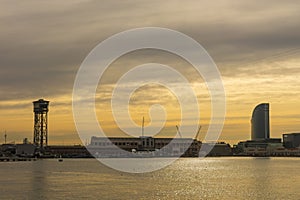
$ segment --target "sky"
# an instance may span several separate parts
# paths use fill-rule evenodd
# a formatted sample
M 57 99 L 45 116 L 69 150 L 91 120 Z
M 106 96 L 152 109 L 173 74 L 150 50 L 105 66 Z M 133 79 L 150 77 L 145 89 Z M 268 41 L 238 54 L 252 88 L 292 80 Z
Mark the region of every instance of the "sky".
M 0 143 L 4 142 L 4 132 L 7 131 L 7 141 L 21 142 L 23 138 L 33 139 L 33 120 L 32 101 L 42 98 L 50 101 L 49 124 L 49 144 L 80 144 L 81 142 L 76 131 L 72 111 L 72 91 L 77 71 L 85 58 L 94 47 L 112 35 L 132 28 L 153 27 L 162 27 L 179 31 L 193 38 L 204 47 L 216 64 L 221 74 L 226 94 L 226 119 L 220 140 L 233 144 L 241 140 L 250 139 L 250 122 L 252 110 L 258 103 L 270 102 L 271 137 L 281 138 L 283 133 L 300 132 L 300 4 L 295 0 L 236 1 L 232 0 L 203 1 L 199 0 L 187 1 L 143 1 L 126 0 L 106 1 L 80 0 L 66 1 L 29 1 L 0 0 L 0 15 L 0 137 Z M 122 135 L 113 118 L 110 105 L 111 95 L 116 82 L 127 71 L 133 67 L 148 62 L 156 62 L 171 66 L 186 76 L 197 96 L 201 118 L 199 122 L 203 127 L 201 133 L 206 133 L 210 120 L 211 106 L 209 93 L 202 78 L 196 75 L 191 65 L 178 56 L 165 52 L 150 50 L 143 50 L 125 55 L 115 61 L 105 73 L 98 86 L 96 104 L 99 123 L 110 137 Z M 149 126 L 150 116 L 147 109 L 154 104 L 161 104 L 168 115 L 165 126 L 162 130 L 162 136 L 169 136 L 176 132 L 175 126 L 180 118 L 180 110 L 175 96 L 162 86 L 149 84 L 141 87 L 132 95 L 130 103 L 130 115 L 139 126 L 142 116 L 145 116 L 145 125 Z

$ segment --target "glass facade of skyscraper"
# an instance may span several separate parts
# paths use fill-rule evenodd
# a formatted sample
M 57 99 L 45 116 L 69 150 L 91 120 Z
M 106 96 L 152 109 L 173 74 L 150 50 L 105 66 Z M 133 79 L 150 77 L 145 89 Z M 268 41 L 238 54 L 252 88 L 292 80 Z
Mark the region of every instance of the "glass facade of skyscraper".
M 252 115 L 251 124 L 251 140 L 257 140 L 268 139 L 270 138 L 270 134 L 269 115 L 269 103 L 264 103 L 257 105 L 253 111 Z

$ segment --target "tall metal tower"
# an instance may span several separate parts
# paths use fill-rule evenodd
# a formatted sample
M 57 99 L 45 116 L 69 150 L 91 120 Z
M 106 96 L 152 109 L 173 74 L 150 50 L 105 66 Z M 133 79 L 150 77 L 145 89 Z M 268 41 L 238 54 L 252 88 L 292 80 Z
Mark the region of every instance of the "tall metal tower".
M 49 101 L 45 101 L 44 99 L 39 99 L 38 101 L 34 101 L 33 103 L 34 121 L 34 144 L 41 149 L 43 149 L 48 143 L 48 114 L 49 108 L 48 110 Z

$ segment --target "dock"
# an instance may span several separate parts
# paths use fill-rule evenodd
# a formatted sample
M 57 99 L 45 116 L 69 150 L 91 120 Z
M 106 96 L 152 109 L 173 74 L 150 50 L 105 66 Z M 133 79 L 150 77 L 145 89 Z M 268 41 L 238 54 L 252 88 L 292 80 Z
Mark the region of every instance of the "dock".
M 0 157 L 0 162 L 10 162 L 25 161 L 34 161 L 38 160 L 36 158 L 20 157 Z

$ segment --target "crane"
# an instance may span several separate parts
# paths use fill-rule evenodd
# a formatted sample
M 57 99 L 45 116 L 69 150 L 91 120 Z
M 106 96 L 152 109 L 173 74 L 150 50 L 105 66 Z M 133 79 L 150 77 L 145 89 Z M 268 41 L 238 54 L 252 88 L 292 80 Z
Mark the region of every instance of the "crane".
M 176 128 L 178 133 L 180 137 L 181 139 L 182 137 L 182 136 L 178 126 L 176 124 Z
M 202 127 L 201 125 L 200 125 L 195 137 L 196 140 L 198 140 L 198 138 L 200 131 Z

